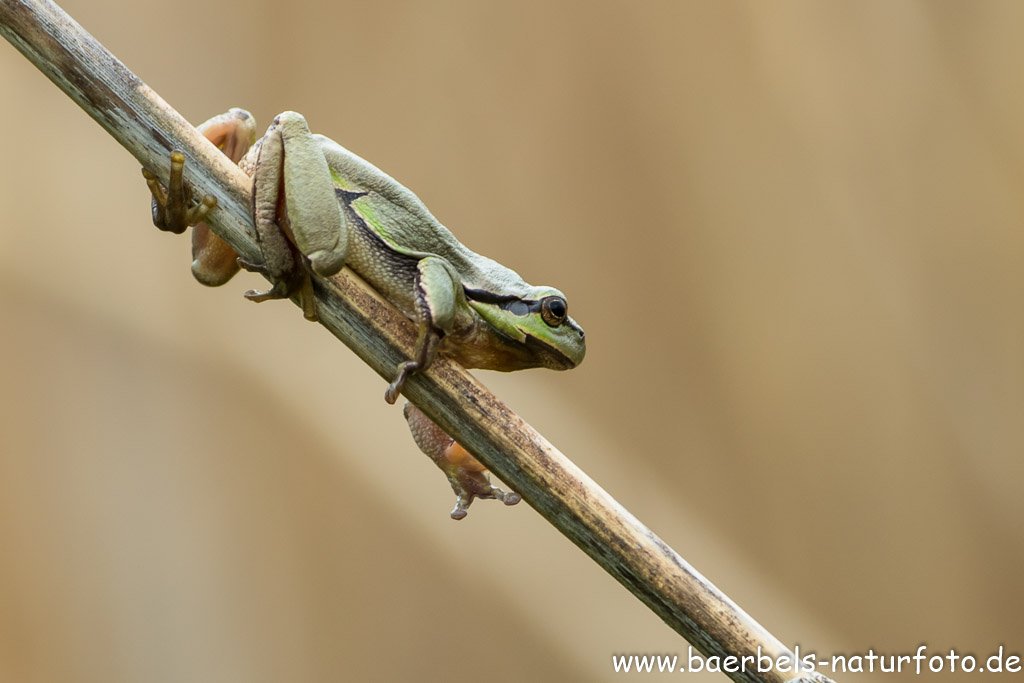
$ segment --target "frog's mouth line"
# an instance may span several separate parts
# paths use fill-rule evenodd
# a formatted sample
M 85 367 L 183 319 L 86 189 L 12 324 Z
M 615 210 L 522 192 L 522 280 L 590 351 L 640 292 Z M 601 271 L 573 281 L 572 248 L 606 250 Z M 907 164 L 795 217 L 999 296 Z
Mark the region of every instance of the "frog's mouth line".
M 560 351 L 531 335 L 527 335 L 525 345 L 532 351 L 547 361 L 543 366 L 557 370 L 566 370 L 575 368 L 578 364 Z

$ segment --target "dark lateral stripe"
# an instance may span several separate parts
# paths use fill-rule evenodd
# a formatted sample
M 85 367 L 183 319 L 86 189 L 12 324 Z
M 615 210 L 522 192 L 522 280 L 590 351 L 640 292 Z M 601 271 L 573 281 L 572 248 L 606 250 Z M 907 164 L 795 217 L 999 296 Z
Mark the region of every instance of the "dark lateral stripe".
M 498 295 L 482 290 L 476 290 L 464 288 L 467 298 L 483 303 L 492 304 L 517 316 L 523 317 L 532 313 L 539 313 L 542 308 L 541 300 L 526 300 L 520 299 L 513 295 Z
M 464 288 L 465 294 L 470 299 L 483 303 L 499 305 L 501 304 L 520 300 L 514 295 L 503 295 L 495 294 L 484 290 Z
M 352 191 L 335 187 L 336 196 L 343 201 L 350 206 L 352 202 L 359 198 L 368 194 L 368 192 L 362 191 Z

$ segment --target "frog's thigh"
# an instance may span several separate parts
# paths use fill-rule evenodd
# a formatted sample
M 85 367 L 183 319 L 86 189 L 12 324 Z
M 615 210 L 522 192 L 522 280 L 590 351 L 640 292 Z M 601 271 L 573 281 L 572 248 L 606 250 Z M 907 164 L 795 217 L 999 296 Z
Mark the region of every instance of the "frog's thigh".
M 411 403 L 406 402 L 403 412 L 413 438 L 419 449 L 444 470 L 444 463 L 443 459 L 445 450 L 453 443 L 453 439 Z
M 319 143 L 312 135 L 304 118 L 296 112 L 283 112 L 274 121 L 284 149 L 282 168 L 287 217 L 295 244 L 302 253 L 308 257 L 313 270 L 320 275 L 329 276 L 338 272 L 344 266 L 348 243 L 348 230 L 346 220 L 339 204 L 329 166 Z
M 274 284 L 294 276 L 296 265 L 289 243 L 278 224 L 277 219 L 282 174 L 283 146 L 280 132 L 272 129 L 265 135 L 261 144 L 253 173 L 253 217 L 258 241 L 264 260 L 263 268 Z
M 197 130 L 215 145 L 224 154 L 237 164 L 255 141 L 256 137 L 255 119 L 247 111 L 237 108 L 233 108 L 227 112 L 216 116 L 197 126 Z

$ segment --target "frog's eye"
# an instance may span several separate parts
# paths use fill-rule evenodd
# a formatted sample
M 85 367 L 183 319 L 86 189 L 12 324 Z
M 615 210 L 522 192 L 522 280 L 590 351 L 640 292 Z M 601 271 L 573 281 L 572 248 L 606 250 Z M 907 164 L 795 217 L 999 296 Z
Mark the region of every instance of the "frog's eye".
M 541 316 L 543 321 L 551 327 L 556 327 L 562 324 L 565 320 L 567 316 L 567 304 L 563 298 L 556 296 L 549 296 L 541 299 Z

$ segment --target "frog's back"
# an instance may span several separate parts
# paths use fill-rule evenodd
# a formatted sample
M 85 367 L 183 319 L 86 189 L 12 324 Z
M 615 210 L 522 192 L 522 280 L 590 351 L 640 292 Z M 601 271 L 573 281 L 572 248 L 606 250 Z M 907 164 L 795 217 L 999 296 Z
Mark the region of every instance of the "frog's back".
M 443 258 L 455 268 L 465 286 L 471 289 L 493 290 L 496 286 L 506 293 L 525 293 L 531 288 L 518 274 L 506 267 L 465 247 L 447 228 L 436 219 L 416 195 L 384 172 L 325 136 L 315 135 L 328 162 L 336 187 L 347 192 L 346 200 L 366 223 L 368 228 L 396 252 L 417 259 L 435 255 Z M 357 197 L 353 193 L 367 193 Z

